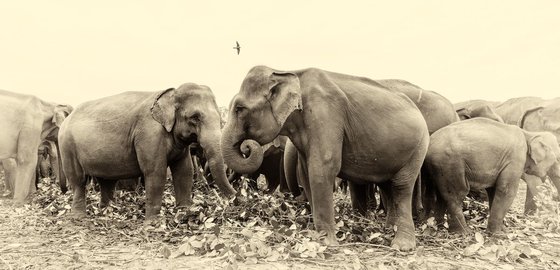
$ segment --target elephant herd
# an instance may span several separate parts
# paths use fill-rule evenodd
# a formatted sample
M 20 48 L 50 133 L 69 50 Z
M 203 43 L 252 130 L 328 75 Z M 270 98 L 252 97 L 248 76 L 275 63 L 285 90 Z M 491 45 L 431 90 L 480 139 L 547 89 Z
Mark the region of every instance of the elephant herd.
M 231 101 L 225 126 L 213 94 L 209 87 L 191 83 L 157 92 L 127 92 L 86 102 L 76 107 L 46 102 L 32 96 L 0 91 L 0 156 L 16 205 L 24 203 L 34 191 L 34 175 L 41 175 L 49 163 L 64 193 L 67 181 L 73 193 L 72 216 L 79 219 L 86 216 L 86 186 L 88 178 L 95 178 L 101 190 L 101 206 L 109 202 L 119 179 L 142 180 L 146 191 L 146 222 L 155 219 L 160 211 L 165 183 L 169 172 L 178 208 L 192 205 L 193 175 L 209 175 L 226 198 L 237 194 L 232 184 L 234 178 L 247 173 L 253 178 L 265 175 L 270 193 L 278 187 L 308 201 L 311 206 L 315 229 L 326 232 L 326 244 L 336 244 L 333 191 L 336 183 L 342 181 L 348 184 L 353 209 L 365 214 L 373 191 L 378 189 L 387 215 L 386 226 L 397 230 L 390 246 L 402 250 L 411 250 L 416 246 L 413 214 L 423 219 L 433 216 L 438 223 L 448 222 L 450 231 L 464 233 L 469 231 L 462 212 L 462 201 L 470 190 L 486 190 L 490 207 L 487 231 L 494 234 L 503 230 L 503 219 L 515 197 L 520 178 L 528 184 L 525 213 L 535 211 L 536 186 L 547 178 L 560 189 L 560 99 L 545 100 L 537 97 L 516 98 L 501 102 L 474 100 L 453 104 L 443 96 L 402 80 L 375 80 L 312 68 L 294 71 L 281 71 L 257 65 L 248 72 L 238 92 Z M 195 146 L 203 150 L 196 159 L 191 150 Z M 199 168 L 208 169 L 203 174 Z

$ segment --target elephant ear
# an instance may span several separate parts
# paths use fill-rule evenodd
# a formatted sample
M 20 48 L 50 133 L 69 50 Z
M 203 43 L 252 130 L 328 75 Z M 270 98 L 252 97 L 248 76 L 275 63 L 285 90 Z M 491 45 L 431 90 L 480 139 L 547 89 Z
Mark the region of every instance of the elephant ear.
M 299 79 L 296 74 L 287 72 L 273 72 L 269 78 L 269 89 L 268 100 L 271 101 L 272 112 L 279 126 L 281 127 L 289 116 L 293 111 L 302 109 L 302 99 Z
M 538 164 L 542 162 L 546 159 L 547 153 L 551 150 L 545 142 L 543 136 L 539 135 L 537 135 L 532 137 L 529 141 L 528 145 L 529 151 L 528 153 L 530 157 L 535 164 Z
M 56 105 L 53 111 L 53 115 L 52 122 L 53 123 L 58 127 L 60 127 L 65 118 L 72 112 L 73 108 L 69 105 L 58 104 L 60 105 Z
M 456 113 L 460 116 L 458 117 L 462 120 L 470 119 L 471 118 L 470 114 L 470 110 L 469 110 L 466 108 L 463 108 L 456 110 Z
M 151 108 L 151 112 L 153 119 L 160 123 L 165 128 L 167 132 L 171 132 L 173 128 L 175 121 L 175 114 L 176 108 L 174 95 L 175 93 L 174 88 L 170 88 L 159 92 Z
M 525 129 L 525 128 L 527 124 L 527 118 L 532 115 L 535 114 L 540 117 L 538 118 L 541 119 L 542 119 L 542 112 L 544 108 L 545 107 L 539 106 L 525 111 L 518 121 L 517 124 L 520 128 Z

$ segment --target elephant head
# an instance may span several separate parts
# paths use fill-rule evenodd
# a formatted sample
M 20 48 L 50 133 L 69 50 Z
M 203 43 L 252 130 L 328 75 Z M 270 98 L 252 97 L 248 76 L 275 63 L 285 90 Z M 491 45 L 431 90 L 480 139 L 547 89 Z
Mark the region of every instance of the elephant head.
M 547 131 L 552 133 L 557 139 L 560 143 L 560 102 L 556 101 L 543 106 L 535 107 L 525 111 L 518 122 L 518 126 L 525 130 L 532 131 Z
M 541 177 L 541 178 L 546 176 L 549 170 L 556 167 L 560 164 L 560 148 L 554 135 L 549 132 L 533 132 L 523 131 L 527 142 L 527 157 L 525 171 L 527 173 Z
M 221 119 L 215 98 L 211 90 L 207 86 L 199 85 L 192 83 L 186 83 L 175 89 L 168 89 L 161 92 L 157 95 L 151 109 L 152 117 L 164 127 L 167 132 L 171 134 L 175 142 L 183 146 L 188 150 L 188 146 L 193 143 L 199 143 L 203 149 L 208 160 L 210 170 L 220 190 L 227 195 L 234 194 L 235 191 L 228 181 L 225 173 L 226 169 L 224 163 L 220 147 L 221 129 Z
M 67 116 L 73 111 L 73 107 L 69 105 L 63 104 L 57 104 L 52 106 L 52 116 L 49 112 L 47 121 L 43 125 L 42 139 L 57 142 L 58 140 L 58 131 L 62 123 Z
M 504 122 L 502 118 L 489 106 L 489 105 L 485 104 L 480 106 L 472 107 L 467 107 L 459 109 L 456 111 L 462 121 L 463 120 L 470 119 L 476 117 L 483 117 L 491 119 L 500 122 Z
M 42 140 L 47 140 L 54 143 L 54 147 L 51 145 L 51 153 L 54 158 L 57 159 L 57 165 L 52 167 L 56 175 L 60 185 L 62 193 L 66 193 L 68 189 L 66 181 L 66 177 L 62 169 L 62 165 L 60 157 L 59 159 L 60 154 L 58 148 L 58 135 L 59 129 L 63 122 L 73 110 L 73 108 L 71 105 L 63 104 L 51 104 L 50 110 L 52 113 L 52 117 L 49 112 L 47 119 L 43 124 L 43 130 L 41 136 Z
M 251 173 L 258 169 L 262 162 L 263 152 L 262 145 L 272 142 L 279 134 L 289 115 L 294 111 L 302 108 L 302 99 L 299 79 L 296 74 L 288 72 L 279 72 L 263 66 L 258 66 L 251 69 L 243 82 L 239 93 L 234 96 L 230 104 L 228 119 L 222 137 L 222 152 L 228 167 L 241 174 Z

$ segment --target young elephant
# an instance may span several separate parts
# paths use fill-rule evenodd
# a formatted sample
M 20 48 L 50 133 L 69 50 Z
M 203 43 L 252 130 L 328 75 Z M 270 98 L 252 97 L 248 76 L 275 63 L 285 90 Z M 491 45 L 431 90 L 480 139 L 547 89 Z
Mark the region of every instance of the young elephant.
M 475 118 L 452 124 L 439 130 L 432 135 L 430 144 L 422 171 L 423 177 L 432 189 L 435 184 L 438 201 L 438 208 L 436 212 L 436 220 L 441 221 L 443 217 L 443 211 L 446 205 L 449 214 L 448 221 L 450 231 L 466 233 L 469 231 L 462 212 L 462 202 L 470 189 L 486 189 L 488 194 L 490 207 L 490 215 L 487 228 L 490 233 L 495 233 L 502 230 L 504 216 L 514 200 L 521 175 L 525 172 L 535 175 L 544 176 L 548 173 L 559 174 L 559 167 L 560 150 L 554 136 L 547 132 L 528 132 L 516 126 L 504 124 L 485 118 Z
M 192 202 L 192 182 L 193 171 L 189 148 L 190 143 L 199 143 L 206 151 L 210 168 L 221 191 L 227 195 L 235 194 L 234 190 L 227 180 L 225 169 L 220 147 L 220 117 L 213 93 L 208 87 L 187 82 L 176 89 L 171 88 L 160 92 L 127 92 L 81 104 L 64 122 L 60 129 L 59 139 L 63 168 L 74 191 L 72 211 L 76 217 L 85 216 L 86 177 L 91 176 L 97 178 L 101 187 L 103 205 L 110 199 L 117 180 L 136 177 L 143 177 L 145 181 L 146 199 L 146 220 L 155 218 L 160 211 L 166 178 L 167 166 L 171 169 L 176 200 L 178 207 L 188 207 Z

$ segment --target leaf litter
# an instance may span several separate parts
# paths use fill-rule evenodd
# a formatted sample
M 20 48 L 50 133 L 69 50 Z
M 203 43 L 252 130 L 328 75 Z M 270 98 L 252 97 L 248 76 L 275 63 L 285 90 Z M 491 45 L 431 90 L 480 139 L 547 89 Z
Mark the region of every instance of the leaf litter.
M 488 210 L 487 203 L 476 202 L 469 199 L 465 200 L 465 215 L 473 234 L 465 236 L 448 234 L 445 227 L 437 227 L 432 219 L 416 226 L 417 248 L 412 252 L 400 252 L 389 247 L 394 234 L 394 229 L 384 229 L 385 216 L 382 210 L 368 212 L 367 216 L 362 216 L 352 210 L 348 194 L 335 192 L 335 216 L 339 246 L 327 246 L 323 244 L 325 235 L 313 230 L 310 204 L 297 202 L 292 196 L 279 193 L 268 194 L 262 190 L 249 190 L 246 179 L 242 182 L 237 196 L 230 200 L 221 198 L 214 188 L 205 183 L 195 182 L 192 206 L 187 209 L 176 209 L 172 185 L 166 185 L 160 219 L 148 226 L 144 225 L 145 195 L 144 190 L 115 192 L 115 200 L 106 208 L 99 208 L 100 195 L 92 186 L 88 186 L 87 207 L 88 218 L 77 220 L 70 218 L 71 206 L 71 194 L 61 194 L 54 181 L 46 177 L 39 184 L 37 193 L 31 204 L 20 208 L 12 208 L 8 199 L 0 199 L 0 268 L 14 269 L 21 268 L 43 269 L 78 268 L 94 269 L 119 268 L 211 268 L 242 269 L 267 265 L 278 268 L 325 269 L 427 269 L 435 267 L 439 269 L 543 269 L 560 267 L 560 203 L 554 199 L 555 189 L 548 183 L 539 187 L 541 192 L 537 198 L 537 213 L 531 217 L 522 216 L 524 195 L 518 194 L 514 208 L 506 217 L 507 232 L 500 235 L 490 236 L 485 231 Z

